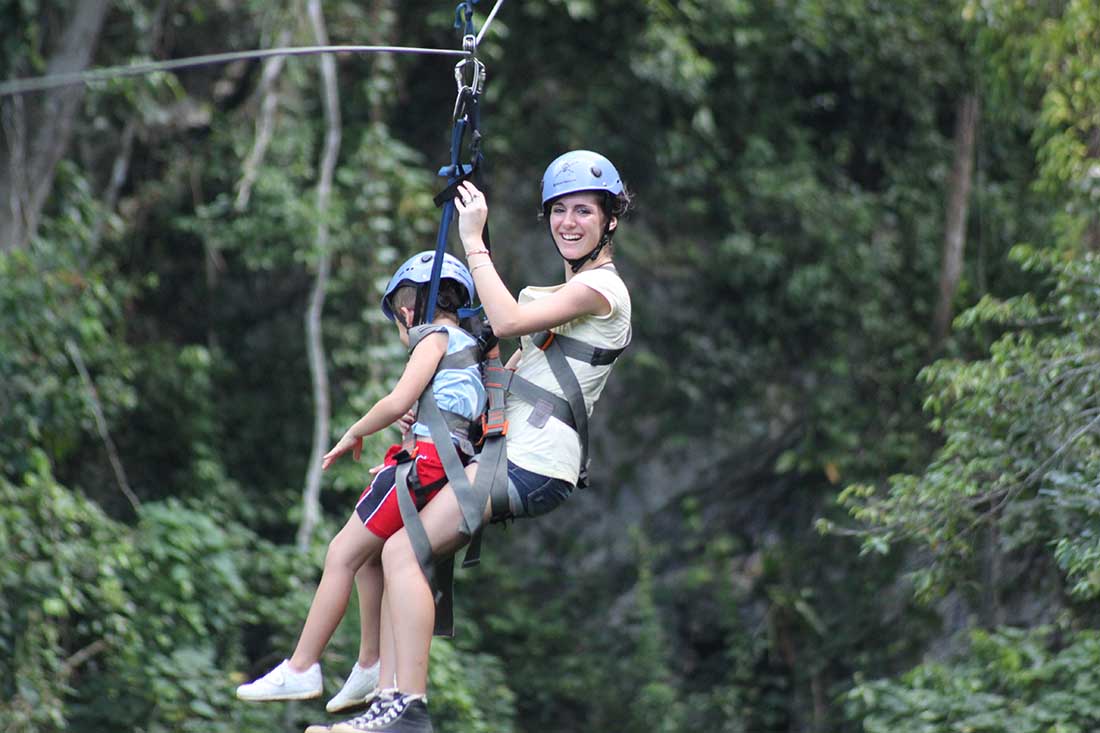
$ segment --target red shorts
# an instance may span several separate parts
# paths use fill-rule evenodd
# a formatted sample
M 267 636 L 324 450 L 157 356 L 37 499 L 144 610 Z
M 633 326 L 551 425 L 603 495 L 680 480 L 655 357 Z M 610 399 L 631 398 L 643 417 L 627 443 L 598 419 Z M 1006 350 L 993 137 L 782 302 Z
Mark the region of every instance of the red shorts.
M 401 445 L 392 445 L 386 454 L 383 463 L 387 467 L 378 473 L 359 499 L 356 506 L 356 512 L 368 530 L 383 539 L 388 538 L 403 526 L 395 487 L 397 462 L 396 457 L 402 450 Z M 415 473 L 419 478 L 419 486 L 429 486 L 439 481 L 438 487 L 423 493 L 417 498 L 417 492 L 410 487 L 409 492 L 418 510 L 422 509 L 438 492 L 446 482 L 446 476 L 434 444 L 418 441 L 415 450 Z

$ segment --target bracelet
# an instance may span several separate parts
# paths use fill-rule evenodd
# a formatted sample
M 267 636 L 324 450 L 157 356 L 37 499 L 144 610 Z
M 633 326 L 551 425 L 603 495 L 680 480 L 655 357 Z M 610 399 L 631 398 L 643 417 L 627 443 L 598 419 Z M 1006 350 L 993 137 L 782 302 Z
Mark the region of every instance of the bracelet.
M 481 263 L 469 269 L 471 274 L 482 268 L 492 266 L 493 264 L 491 260 L 485 263 Z
M 466 256 L 469 257 L 474 255 L 483 254 L 488 256 L 490 253 L 488 249 L 476 249 L 470 250 L 465 252 Z

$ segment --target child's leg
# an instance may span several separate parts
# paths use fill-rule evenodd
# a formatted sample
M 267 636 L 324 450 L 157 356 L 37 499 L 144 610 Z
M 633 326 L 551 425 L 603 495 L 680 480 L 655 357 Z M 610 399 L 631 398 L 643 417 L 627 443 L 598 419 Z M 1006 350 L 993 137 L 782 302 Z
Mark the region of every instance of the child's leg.
M 379 635 L 380 653 L 379 688 L 384 689 L 396 687 L 396 676 L 395 672 L 396 656 L 391 623 L 385 593 L 383 593 L 380 620 L 380 631 Z
M 323 573 L 297 644 L 289 662 L 291 670 L 299 672 L 307 669 L 317 662 L 344 614 L 356 574 L 369 558 L 377 556 L 383 541 L 366 528 L 357 513 L 353 512 L 347 523 L 330 543 L 326 557 Z
M 374 665 L 379 659 L 380 616 L 383 588 L 382 568 L 379 553 L 375 553 L 359 569 L 355 575 L 355 585 L 357 590 L 360 616 L 360 640 L 358 664 L 365 668 Z

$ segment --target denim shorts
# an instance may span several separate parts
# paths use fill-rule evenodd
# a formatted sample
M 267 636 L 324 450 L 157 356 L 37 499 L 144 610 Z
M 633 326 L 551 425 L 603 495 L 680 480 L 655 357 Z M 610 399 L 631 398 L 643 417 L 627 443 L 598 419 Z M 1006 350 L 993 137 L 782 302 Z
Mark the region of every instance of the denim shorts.
M 552 478 L 526 470 L 509 461 L 507 465 L 508 481 L 509 507 L 514 518 L 529 518 L 538 517 L 555 509 L 569 497 L 574 488 L 572 484 L 560 478 Z

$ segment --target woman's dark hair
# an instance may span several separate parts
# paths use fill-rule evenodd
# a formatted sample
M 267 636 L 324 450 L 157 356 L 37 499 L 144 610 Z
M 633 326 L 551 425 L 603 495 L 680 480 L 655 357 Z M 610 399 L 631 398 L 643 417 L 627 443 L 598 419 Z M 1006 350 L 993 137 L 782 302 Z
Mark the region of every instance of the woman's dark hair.
M 605 195 L 605 210 L 609 216 L 613 216 L 617 218 L 623 218 L 633 207 L 635 198 L 634 193 L 624 186 L 623 191 L 616 195 Z

